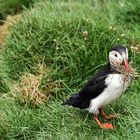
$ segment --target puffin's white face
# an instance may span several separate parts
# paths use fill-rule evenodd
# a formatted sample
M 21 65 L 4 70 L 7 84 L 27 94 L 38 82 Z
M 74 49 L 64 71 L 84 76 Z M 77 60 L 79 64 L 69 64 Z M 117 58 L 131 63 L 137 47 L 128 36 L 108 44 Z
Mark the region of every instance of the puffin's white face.
M 128 62 L 128 49 L 124 47 L 117 47 L 113 49 L 112 49 L 109 54 L 109 61 L 112 67 L 114 68 L 118 68 L 125 67 L 126 72 L 127 71 L 131 70 L 130 69 Z

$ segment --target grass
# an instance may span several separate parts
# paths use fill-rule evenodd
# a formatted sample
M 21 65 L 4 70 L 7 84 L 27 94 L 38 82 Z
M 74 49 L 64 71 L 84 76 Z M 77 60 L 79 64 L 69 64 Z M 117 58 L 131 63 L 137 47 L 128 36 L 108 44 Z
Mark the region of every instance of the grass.
M 5 20 L 5 18 L 9 15 L 17 14 L 18 13 L 22 10 L 23 10 L 23 7 L 29 7 L 31 2 L 33 1 L 31 0 L 8 0 L 5 2 L 2 0 L 0 0 L 0 20 Z M 3 22 L 4 21 L 0 21 L 1 25 Z
M 131 85 L 124 95 L 116 102 L 106 108 L 107 114 L 116 113 L 120 113 L 120 118 L 111 121 L 115 125 L 115 129 L 110 131 L 102 130 L 93 122 L 92 117 L 88 112 L 61 105 L 63 99 L 64 100 L 73 93 L 79 91 L 84 85 L 88 78 L 101 68 L 108 61 L 108 52 L 111 47 L 116 44 L 124 44 L 129 48 L 130 58 L 133 62 L 133 66 L 139 70 L 140 66 L 140 53 L 131 51 L 130 47 L 135 46 L 139 48 L 140 41 L 139 24 L 139 19 L 138 6 L 136 2 L 122 0 L 124 1 L 83 1 L 50 1 L 40 0 L 31 9 L 23 12 L 22 18 L 11 31 L 11 33 L 5 43 L 5 48 L 1 50 L 0 76 L 1 80 L 0 85 L 0 90 L 1 94 L 0 101 L 0 129 L 0 139 L 31 139 L 35 140 L 56 139 L 80 140 L 95 139 L 103 140 L 118 139 L 139 139 L 140 121 L 140 108 L 139 110 L 140 102 L 139 96 L 140 84 L 139 76 Z M 46 96 L 50 96 L 46 103 L 31 106 L 27 103 L 30 99 L 23 103 L 18 96 L 23 90 L 22 89 L 17 92 L 14 87 L 21 84 L 22 78 L 26 75 L 32 75 L 33 79 L 39 76 L 39 83 L 33 84 L 33 88 L 46 94 Z M 29 92 L 28 86 L 30 86 L 23 82 L 25 86 L 24 91 Z M 25 81 L 36 81 L 29 78 Z M 129 16 L 130 12 L 134 16 Z M 32 88 L 30 93 L 33 93 Z

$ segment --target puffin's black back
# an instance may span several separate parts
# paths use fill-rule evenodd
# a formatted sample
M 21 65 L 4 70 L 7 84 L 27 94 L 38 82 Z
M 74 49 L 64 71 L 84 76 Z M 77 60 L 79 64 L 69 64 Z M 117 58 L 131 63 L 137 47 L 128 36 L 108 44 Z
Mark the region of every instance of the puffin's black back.
M 105 84 L 105 80 L 108 75 L 109 74 L 114 72 L 110 70 L 112 69 L 111 68 L 109 62 L 101 71 L 96 74 L 90 79 L 82 90 L 78 93 L 74 94 L 67 100 L 63 103 L 63 105 L 67 104 L 68 105 L 72 105 L 73 107 L 77 107 L 81 109 L 85 109 L 89 107 L 90 103 L 90 100 L 95 98 L 101 94 L 104 89 L 105 89 L 107 85 Z

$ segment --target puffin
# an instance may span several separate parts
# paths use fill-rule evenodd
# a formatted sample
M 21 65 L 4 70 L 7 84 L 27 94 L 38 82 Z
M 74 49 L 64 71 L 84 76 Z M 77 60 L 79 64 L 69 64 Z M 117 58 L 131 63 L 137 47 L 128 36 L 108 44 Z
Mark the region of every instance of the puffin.
M 117 45 L 113 47 L 112 47 L 109 52 L 108 62 L 101 70 L 91 77 L 81 90 L 77 93 L 72 94 L 68 99 L 61 104 L 65 105 L 69 105 L 78 108 L 82 109 L 87 110 L 92 114 L 95 121 L 101 128 L 106 129 L 112 129 L 114 128 L 111 122 L 103 123 L 101 122 L 98 117 L 99 113 L 104 119 L 112 119 L 116 117 L 115 115 L 106 115 L 104 111 L 104 106 L 110 104 L 121 96 L 127 88 L 131 80 L 131 79 L 125 77 L 123 73 L 122 74 L 122 70 L 129 73 L 131 70 L 131 68 L 128 61 L 128 50 L 125 46 L 121 45 Z

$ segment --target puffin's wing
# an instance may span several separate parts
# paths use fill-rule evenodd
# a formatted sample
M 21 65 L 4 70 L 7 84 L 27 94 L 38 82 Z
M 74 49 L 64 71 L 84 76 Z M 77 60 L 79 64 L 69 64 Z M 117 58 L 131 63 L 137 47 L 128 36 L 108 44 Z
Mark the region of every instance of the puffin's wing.
M 106 87 L 107 86 L 105 82 L 105 80 L 108 75 L 107 73 L 102 74 L 104 73 L 98 73 L 97 75 L 93 76 L 91 80 L 89 80 L 83 89 L 79 92 L 79 96 L 83 97 L 83 98 L 87 97 L 85 98 L 91 99 L 96 98 L 101 92 L 102 94 L 102 92 Z
M 88 107 L 90 103 L 90 100 L 97 97 L 98 95 L 102 93 L 102 92 L 106 87 L 107 86 L 105 82 L 105 80 L 108 75 L 110 71 L 110 67 L 107 65 L 106 67 L 96 74 L 90 79 L 82 90 L 78 93 L 72 94 L 73 95 L 62 104 L 66 105 L 65 104 L 71 105 L 75 107 L 79 107 L 79 108 L 83 109 Z

